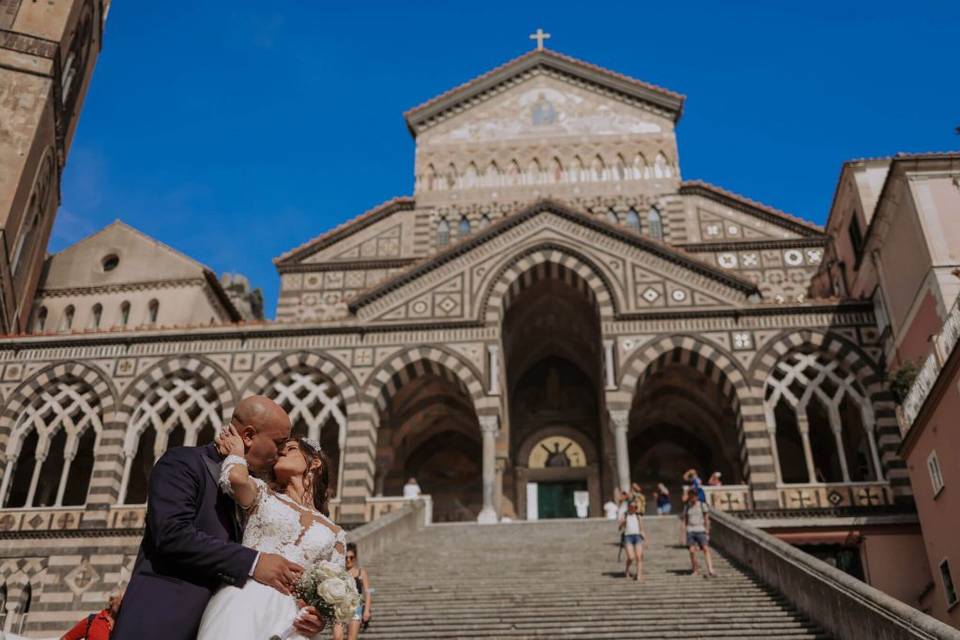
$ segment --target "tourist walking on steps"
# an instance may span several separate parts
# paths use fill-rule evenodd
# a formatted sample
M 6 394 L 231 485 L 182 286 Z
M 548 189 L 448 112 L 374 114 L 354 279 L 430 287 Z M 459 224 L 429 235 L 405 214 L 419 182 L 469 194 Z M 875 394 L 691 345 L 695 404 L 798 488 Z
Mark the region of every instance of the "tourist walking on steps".
M 703 487 L 702 482 L 696 469 L 691 468 L 684 473 L 683 480 L 690 485 L 691 490 L 695 493 L 701 502 L 706 502 L 706 495 Z
M 628 506 L 627 512 L 620 522 L 620 527 L 623 533 L 623 545 L 626 550 L 627 556 L 625 571 L 625 576 L 630 579 L 630 569 L 632 563 L 637 564 L 634 579 L 638 581 L 642 580 L 642 563 L 643 545 L 646 535 L 642 517 L 638 510 L 638 505 L 637 501 L 631 501 Z
M 656 507 L 658 515 L 668 515 L 672 512 L 672 507 L 669 490 L 663 483 L 658 483 L 655 493 Z
M 366 630 L 372 615 L 372 595 L 367 571 L 359 566 L 357 547 L 355 543 L 348 543 L 345 559 L 347 572 L 354 578 L 358 592 L 361 596 L 361 600 L 347 626 L 347 640 L 356 640 L 361 630 Z M 335 624 L 333 631 L 333 640 L 344 640 L 344 624 Z
M 711 553 L 709 547 L 709 535 L 710 523 L 708 509 L 705 502 L 700 501 L 695 491 L 689 491 L 683 515 L 686 534 L 686 545 L 689 550 L 693 575 L 700 575 L 697 557 L 697 547 L 702 551 L 709 576 L 714 578 L 716 574 L 713 567 Z

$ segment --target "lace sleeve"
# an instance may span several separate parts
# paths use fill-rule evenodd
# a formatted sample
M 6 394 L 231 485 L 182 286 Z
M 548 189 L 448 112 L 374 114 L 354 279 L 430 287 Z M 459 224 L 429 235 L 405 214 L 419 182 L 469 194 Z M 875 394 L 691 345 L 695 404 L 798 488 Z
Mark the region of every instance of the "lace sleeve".
M 230 473 L 237 466 L 248 467 L 245 459 L 236 455 L 229 455 L 221 462 L 221 471 L 218 484 L 223 492 L 238 501 L 244 509 L 250 509 L 256 506 L 265 494 L 266 484 L 262 481 L 248 474 L 246 481 L 240 486 L 235 487 L 230 480 Z M 243 494 L 238 498 L 238 493 Z

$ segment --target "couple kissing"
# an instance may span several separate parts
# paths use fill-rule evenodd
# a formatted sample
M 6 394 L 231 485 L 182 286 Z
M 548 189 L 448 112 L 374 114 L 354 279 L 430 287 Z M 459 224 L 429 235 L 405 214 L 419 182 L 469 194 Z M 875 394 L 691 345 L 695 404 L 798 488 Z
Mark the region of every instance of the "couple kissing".
M 343 530 L 327 517 L 329 462 L 316 442 L 308 438 L 290 439 L 291 423 L 284 409 L 266 397 L 252 396 L 239 402 L 227 427 L 219 433 L 214 444 L 170 449 L 159 458 L 150 475 L 145 532 L 112 636 L 114 640 L 176 640 L 201 639 L 263 640 L 289 632 L 292 638 L 312 637 L 324 629 L 324 621 L 313 607 L 303 607 L 291 593 L 305 568 L 323 560 L 343 568 L 346 542 Z

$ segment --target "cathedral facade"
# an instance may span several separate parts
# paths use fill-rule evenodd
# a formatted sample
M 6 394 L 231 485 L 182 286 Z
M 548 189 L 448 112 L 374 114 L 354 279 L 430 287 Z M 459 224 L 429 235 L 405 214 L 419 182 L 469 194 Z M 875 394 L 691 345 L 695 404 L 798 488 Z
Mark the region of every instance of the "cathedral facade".
M 892 397 L 883 378 L 883 349 L 872 302 L 846 297 L 825 260 L 830 239 L 822 227 L 705 182 L 683 180 L 675 137 L 684 96 L 548 50 L 538 48 L 405 113 L 417 149 L 413 194 L 384 203 L 274 259 L 282 284 L 275 321 L 258 321 L 249 301 L 202 266 L 119 222 L 47 260 L 30 309 L 27 331 L 0 342 L 0 565 L 7 628 L 52 633 L 96 605 L 129 574 L 142 530 L 149 468 L 169 446 L 207 442 L 246 394 L 271 395 L 291 414 L 295 431 L 317 438 L 336 463 L 336 518 L 345 523 L 363 523 L 401 504 L 402 485 L 413 476 L 432 498 L 435 521 L 522 519 L 574 516 L 577 502 L 595 517 L 618 486 L 668 484 L 678 501 L 680 477 L 687 468 L 721 473 L 724 485 L 709 490 L 713 505 L 816 537 L 842 540 L 843 520 L 867 513 L 901 528 L 911 497 Z

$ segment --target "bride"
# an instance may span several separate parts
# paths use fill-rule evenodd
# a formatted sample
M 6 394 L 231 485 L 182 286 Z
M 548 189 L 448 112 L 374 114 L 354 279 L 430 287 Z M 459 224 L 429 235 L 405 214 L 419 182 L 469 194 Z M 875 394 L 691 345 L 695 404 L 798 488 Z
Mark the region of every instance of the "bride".
M 243 441 L 234 427 L 230 425 L 215 439 L 218 449 L 225 457 L 221 465 L 220 486 L 247 514 L 242 544 L 262 553 L 276 553 L 306 568 L 322 560 L 331 562 L 343 568 L 345 553 L 345 532 L 328 518 L 329 461 L 316 442 L 308 438 L 288 441 L 281 449 L 273 470 L 275 482 L 268 484 L 250 475 L 244 457 Z M 281 634 L 291 626 L 300 609 L 294 597 L 249 579 L 243 587 L 225 586 L 216 592 L 204 612 L 198 635 L 198 640 L 220 640 L 224 638 L 235 640 L 264 640 Z M 289 638 L 304 638 L 298 634 Z

